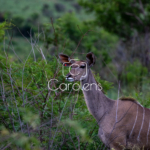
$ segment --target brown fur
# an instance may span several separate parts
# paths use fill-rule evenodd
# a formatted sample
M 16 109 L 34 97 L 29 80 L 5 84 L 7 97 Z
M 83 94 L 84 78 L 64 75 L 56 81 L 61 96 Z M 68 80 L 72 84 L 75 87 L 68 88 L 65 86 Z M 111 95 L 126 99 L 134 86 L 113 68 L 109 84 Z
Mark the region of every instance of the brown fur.
M 93 54 L 94 53 L 88 53 L 87 56 L 88 72 L 87 76 L 83 77 L 85 73 L 85 69 L 78 67 L 80 68 L 73 68 L 72 67 L 71 72 L 79 72 L 78 76 L 73 74 L 68 73 L 67 77 L 68 81 L 81 81 L 81 83 L 86 104 L 88 108 L 88 109 L 95 119 L 96 119 L 99 126 L 99 130 L 98 134 L 101 140 L 106 146 L 109 149 L 121 150 L 125 148 L 126 149 L 132 149 L 136 147 L 140 150 L 150 150 L 150 109 L 145 108 L 138 103 L 135 99 L 127 97 L 121 98 L 117 100 L 113 100 L 105 96 L 103 92 L 99 90 L 96 90 L 93 88 L 89 90 L 88 91 L 84 89 L 84 85 L 87 84 L 97 84 L 91 71 L 90 68 L 95 62 L 95 58 Z M 66 61 L 69 57 L 65 55 L 61 55 L 60 58 L 61 61 L 65 60 Z M 82 62 L 80 61 L 74 62 L 80 66 Z

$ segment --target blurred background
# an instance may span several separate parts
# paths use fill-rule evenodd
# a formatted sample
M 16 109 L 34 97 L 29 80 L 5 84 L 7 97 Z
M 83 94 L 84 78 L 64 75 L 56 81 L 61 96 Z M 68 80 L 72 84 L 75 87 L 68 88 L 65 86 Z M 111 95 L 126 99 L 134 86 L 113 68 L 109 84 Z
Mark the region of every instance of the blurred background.
M 149 86 L 150 82 L 150 11 L 150 2 L 147 0 L 140 0 L 136 1 L 132 0 L 67 0 L 14 0 L 8 1 L 4 0 L 0 0 L 0 67 L 1 71 L 0 86 L 0 129 L 1 133 L 0 140 L 0 149 L 67 149 L 101 149 L 105 147 L 97 137 L 98 127 L 96 122 L 88 111 L 81 90 L 72 94 L 72 90 L 64 91 L 52 92 L 48 90 L 48 81 L 53 78 L 59 79 L 60 82 L 66 83 L 61 70 L 61 66 L 58 61 L 58 54 L 63 53 L 70 56 L 84 60 L 87 52 L 93 52 L 96 57 L 96 63 L 92 69 L 96 79 L 101 84 L 106 95 L 113 100 L 123 96 L 136 98 L 144 107 L 150 107 L 150 90 Z M 58 83 L 49 85 L 53 88 L 59 84 Z

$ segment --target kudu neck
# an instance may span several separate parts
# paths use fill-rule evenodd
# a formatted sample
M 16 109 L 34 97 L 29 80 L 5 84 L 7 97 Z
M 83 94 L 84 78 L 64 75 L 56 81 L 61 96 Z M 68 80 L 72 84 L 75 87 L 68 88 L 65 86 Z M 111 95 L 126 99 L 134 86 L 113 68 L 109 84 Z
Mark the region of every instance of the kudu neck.
M 99 94 L 100 92 L 101 96 L 104 95 L 102 96 L 107 97 L 103 94 L 102 89 L 99 88 L 98 84 L 95 79 L 93 75 L 91 70 L 89 69 L 87 73 L 88 74 L 86 78 L 83 80 L 81 82 L 82 87 L 86 87 L 86 85 L 90 85 L 89 86 L 88 90 L 84 90 L 83 88 L 83 92 L 91 94 Z
M 105 113 L 107 113 L 112 106 L 113 104 L 113 100 L 110 99 L 106 97 L 99 87 L 98 86 L 98 85 L 90 69 L 88 70 L 88 74 L 86 78 L 87 79 L 82 80 L 81 83 L 83 90 L 84 97 L 88 108 L 91 113 L 95 118 L 98 122 L 99 122 L 103 115 L 104 117 Z M 90 90 L 84 90 L 84 86 L 85 88 L 88 84 L 90 86 L 89 89 Z M 96 90 L 96 86 L 97 84 L 97 88 Z
M 85 79 L 81 81 L 82 86 L 83 85 L 87 83 L 90 83 L 88 84 L 92 83 L 96 83 L 96 81 L 92 73 L 91 69 L 88 69 L 87 73 L 87 77 Z

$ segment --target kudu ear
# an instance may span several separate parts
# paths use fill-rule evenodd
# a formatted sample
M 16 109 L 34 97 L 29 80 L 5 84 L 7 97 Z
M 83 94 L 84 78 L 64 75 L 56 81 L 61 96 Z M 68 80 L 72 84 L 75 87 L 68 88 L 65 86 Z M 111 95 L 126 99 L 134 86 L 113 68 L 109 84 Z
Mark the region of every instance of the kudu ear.
M 86 56 L 88 66 L 91 67 L 94 65 L 96 60 L 94 54 L 91 52 L 89 52 Z
M 72 61 L 69 56 L 63 54 L 59 54 L 59 59 L 61 63 L 65 66 L 69 66 L 73 63 L 73 59 Z

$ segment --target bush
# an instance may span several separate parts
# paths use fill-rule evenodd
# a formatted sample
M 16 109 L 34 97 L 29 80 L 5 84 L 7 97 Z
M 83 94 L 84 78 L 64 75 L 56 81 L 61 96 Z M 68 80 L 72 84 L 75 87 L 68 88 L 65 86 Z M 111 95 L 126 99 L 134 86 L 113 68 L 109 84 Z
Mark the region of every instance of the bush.
M 76 149 L 80 146 L 81 149 L 95 147 L 95 149 L 101 145 L 101 143 L 97 135 L 98 131 L 98 126 L 94 119 L 90 114 L 84 101 L 83 95 L 81 89 L 79 93 L 74 91 L 74 93 L 70 88 L 66 91 L 56 91 L 56 92 L 49 90 L 48 85 L 48 81 L 54 78 L 60 81 L 60 83 L 54 83 L 50 81 L 49 86 L 52 88 L 56 88 L 61 83 L 67 83 L 62 75 L 61 67 L 58 63 L 56 58 L 50 57 L 48 59 L 49 61 L 39 59 L 39 60 L 35 62 L 30 58 L 23 63 L 12 62 L 9 57 L 5 57 L 2 51 L 0 56 L 1 82 L 2 92 L 0 93 L 0 97 L 2 98 L 0 110 L 1 113 L 0 118 L 2 122 L 0 129 L 1 138 L 0 139 L 1 147 L 10 147 L 11 149 L 22 148 L 27 150 L 31 148 L 34 149 L 40 149 L 44 148 L 47 149 L 51 147 L 53 149 L 59 149 L 60 147 L 63 149 Z M 109 89 L 110 85 L 105 82 L 102 82 L 102 86 L 106 87 L 105 90 Z M 102 81 L 97 75 L 96 77 L 98 81 Z

